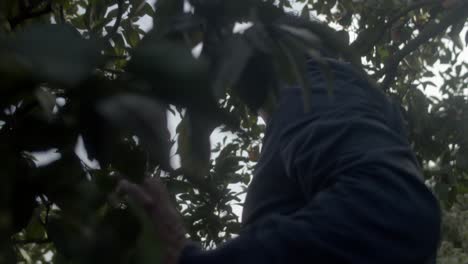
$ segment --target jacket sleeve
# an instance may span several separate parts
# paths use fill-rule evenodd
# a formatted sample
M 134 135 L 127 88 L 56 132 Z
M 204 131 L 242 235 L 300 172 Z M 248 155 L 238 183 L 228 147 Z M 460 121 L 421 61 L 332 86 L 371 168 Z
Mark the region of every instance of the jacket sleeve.
M 435 252 L 439 241 L 440 213 L 437 201 L 423 183 L 420 170 L 408 142 L 399 129 L 389 127 L 388 117 L 362 109 L 362 104 L 351 105 L 342 108 L 324 111 L 317 115 L 304 116 L 284 129 L 280 141 L 282 157 L 289 177 L 298 182 L 308 202 L 306 207 L 289 216 L 276 215 L 267 218 L 243 231 L 240 236 L 212 251 L 201 251 L 193 247 L 185 248 L 180 264 L 211 263 L 257 263 L 334 263 L 385 264 L 426 263 Z

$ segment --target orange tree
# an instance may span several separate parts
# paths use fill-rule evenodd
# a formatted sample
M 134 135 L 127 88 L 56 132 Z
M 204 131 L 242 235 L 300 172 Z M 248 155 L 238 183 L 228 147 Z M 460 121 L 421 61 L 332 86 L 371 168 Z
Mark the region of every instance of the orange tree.
M 206 247 L 212 247 L 238 233 L 240 226 L 237 215 L 233 211 L 251 177 L 251 169 L 257 159 L 263 127 L 245 105 L 245 100 L 259 102 L 281 82 L 300 84 L 306 94 L 310 83 L 305 77 L 304 54 L 319 63 L 331 81 L 326 64 L 318 51 L 326 47 L 337 57 L 351 62 L 359 73 L 396 100 L 401 103 L 411 141 L 425 174 L 427 184 L 439 198 L 445 211 L 444 239 L 439 256 L 440 263 L 466 263 L 468 242 L 466 194 L 468 190 L 468 106 L 466 84 L 468 80 L 467 61 L 463 56 L 468 10 L 468 2 L 462 0 L 374 1 L 333 0 L 285 1 L 158 0 L 155 4 L 140 0 L 0 0 L 0 186 L 0 262 L 53 263 L 157 263 L 159 243 L 141 209 L 114 193 L 116 181 L 122 177 L 138 183 L 145 177 L 161 177 L 166 183 L 185 219 L 191 239 L 199 241 Z M 209 135 L 217 128 L 232 133 L 231 137 L 212 146 Z M 181 118 L 176 130 L 177 140 L 167 130 L 167 116 Z M 242 34 L 232 31 L 237 23 L 252 23 Z M 45 163 L 37 160 L 44 150 L 55 158 Z M 142 21 L 154 21 L 154 28 L 147 32 L 141 29 Z M 436 89 L 441 96 L 427 96 L 426 89 Z M 201 55 L 194 56 L 192 49 L 203 44 Z M 173 149 L 181 162 L 170 162 Z M 76 151 L 78 137 L 86 150 Z M 87 159 L 96 160 L 91 166 Z

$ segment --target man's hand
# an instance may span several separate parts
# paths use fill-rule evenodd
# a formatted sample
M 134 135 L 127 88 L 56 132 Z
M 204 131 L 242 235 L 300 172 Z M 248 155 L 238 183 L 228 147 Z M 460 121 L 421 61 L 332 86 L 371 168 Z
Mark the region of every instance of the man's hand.
M 129 196 L 142 205 L 154 224 L 158 236 L 166 246 L 163 262 L 165 264 L 173 264 L 177 263 L 180 254 L 187 241 L 185 237 L 186 233 L 181 216 L 174 206 L 172 205 L 170 197 L 166 188 L 159 178 L 148 178 L 140 185 L 135 184 L 124 180 L 120 181 L 118 189 L 129 195 Z

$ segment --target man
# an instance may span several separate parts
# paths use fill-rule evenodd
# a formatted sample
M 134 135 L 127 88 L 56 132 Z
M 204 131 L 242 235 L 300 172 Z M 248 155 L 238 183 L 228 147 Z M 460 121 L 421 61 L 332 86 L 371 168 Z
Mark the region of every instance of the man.
M 179 215 L 170 204 L 165 187 L 156 179 L 147 181 L 142 187 L 124 181 L 121 187 L 146 206 L 150 215 L 154 218 L 159 235 L 168 245 L 165 263 L 196 264 L 225 263 L 230 264 L 296 263 L 421 264 L 433 262 L 440 237 L 440 213 L 437 201 L 424 184 L 420 169 L 405 135 L 399 111 L 380 91 L 372 88 L 354 72 L 350 65 L 333 60 L 328 60 L 334 76 L 334 89 L 331 95 L 319 69 L 312 61 L 308 63 L 308 72 L 312 82 L 309 112 L 303 109 L 301 89 L 294 87 L 283 88 L 279 93 L 277 107 L 272 111 L 263 111 L 267 126 L 261 155 L 248 191 L 242 218 L 243 230 L 238 237 L 210 251 L 204 251 L 186 240 Z

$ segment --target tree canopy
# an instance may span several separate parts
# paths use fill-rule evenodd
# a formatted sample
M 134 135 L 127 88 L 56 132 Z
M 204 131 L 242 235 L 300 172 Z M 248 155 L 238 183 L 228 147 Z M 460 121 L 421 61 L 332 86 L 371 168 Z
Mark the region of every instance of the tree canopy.
M 306 56 L 321 65 L 321 70 L 332 83 L 333 79 L 321 52 L 325 48 L 336 58 L 352 63 L 359 74 L 401 104 L 410 140 L 426 177 L 426 183 L 438 197 L 444 212 L 443 240 L 438 259 L 440 263 L 466 263 L 468 259 L 468 79 L 467 31 L 468 2 L 463 0 L 384 0 L 372 1 L 350 0 L 235 0 L 159 0 L 154 3 L 141 0 L 0 0 L 0 7 L 0 177 L 0 263 L 158 263 L 160 244 L 141 208 L 115 193 L 116 182 L 122 178 L 138 183 L 145 177 L 160 177 L 164 180 L 185 220 L 191 238 L 209 248 L 237 235 L 240 229 L 238 216 L 233 208 L 240 204 L 259 154 L 264 127 L 248 106 L 261 105 L 270 93 L 283 84 L 299 85 L 306 94 L 311 84 L 305 73 Z M 230 135 L 212 145 L 209 139 L 214 130 L 219 135 Z M 168 128 L 168 118 L 177 121 L 174 137 Z M 39 157 L 45 153 L 54 160 L 40 162 Z M 153 23 L 153 27 L 147 31 L 144 23 Z M 244 24 L 244 30 L 235 30 Z

